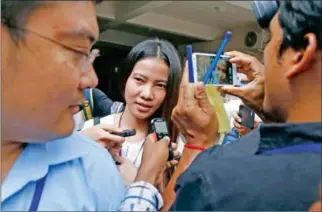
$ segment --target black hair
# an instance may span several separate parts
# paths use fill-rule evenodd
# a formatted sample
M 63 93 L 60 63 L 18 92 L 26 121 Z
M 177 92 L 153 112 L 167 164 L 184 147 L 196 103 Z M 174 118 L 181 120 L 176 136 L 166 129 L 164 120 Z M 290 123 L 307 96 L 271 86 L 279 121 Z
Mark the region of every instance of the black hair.
M 173 109 L 177 103 L 178 97 L 178 93 L 181 80 L 183 72 L 180 60 L 178 53 L 173 45 L 169 42 L 165 40 L 155 39 L 150 39 L 139 43 L 133 47 L 123 62 L 121 66 L 119 75 L 120 83 L 119 83 L 121 92 L 124 99 L 124 93 L 126 82 L 130 75 L 136 63 L 143 59 L 151 57 L 157 57 L 165 61 L 169 68 L 169 77 L 168 81 L 167 86 L 166 96 L 163 104 L 158 111 L 154 114 L 152 118 L 156 116 L 165 118 L 168 122 L 169 128 L 171 131 L 171 138 L 176 140 L 177 132 L 174 126 L 171 121 L 171 114 Z
M 28 18 L 31 13 L 31 12 L 40 7 L 43 7 L 48 2 L 44 0 L 22 0 L 24 1 L 18 0 L 2 0 L 1 3 L 1 23 L 4 23 L 9 29 L 9 31 L 14 40 L 16 41 L 19 39 L 23 38 L 24 32 L 23 30 L 17 30 L 14 28 L 9 27 L 11 26 L 17 26 L 24 27 Z M 95 0 L 95 3 L 98 4 L 102 2 L 104 0 Z
M 284 50 L 290 47 L 296 50 L 299 50 L 304 48 L 308 45 L 308 41 L 303 37 L 308 33 L 313 33 L 317 36 L 318 48 L 321 49 L 322 38 L 321 36 L 322 26 L 321 28 L 322 18 L 322 4 L 321 0 L 309 0 L 295 1 L 287 0 L 285 1 L 280 1 L 279 13 L 278 16 L 280 25 L 283 30 L 283 40 L 279 51 L 281 55 Z

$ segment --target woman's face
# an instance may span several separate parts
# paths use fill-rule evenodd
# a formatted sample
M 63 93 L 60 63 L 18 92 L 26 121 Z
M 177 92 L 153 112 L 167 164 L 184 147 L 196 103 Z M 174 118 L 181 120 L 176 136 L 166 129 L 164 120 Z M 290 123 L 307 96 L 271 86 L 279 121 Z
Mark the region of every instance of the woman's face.
M 222 63 L 221 63 L 217 66 L 216 71 L 217 75 L 217 79 L 221 80 L 219 81 L 224 81 L 226 78 L 226 74 L 227 66 L 225 62 L 224 62 Z
M 132 72 L 127 80 L 125 88 L 125 96 L 126 106 L 129 110 L 136 118 L 141 119 L 147 119 L 152 115 L 159 109 L 163 102 L 165 98 L 166 94 L 166 90 L 169 74 L 169 68 L 167 64 L 161 59 L 150 57 L 141 60 L 137 62 L 132 71 Z

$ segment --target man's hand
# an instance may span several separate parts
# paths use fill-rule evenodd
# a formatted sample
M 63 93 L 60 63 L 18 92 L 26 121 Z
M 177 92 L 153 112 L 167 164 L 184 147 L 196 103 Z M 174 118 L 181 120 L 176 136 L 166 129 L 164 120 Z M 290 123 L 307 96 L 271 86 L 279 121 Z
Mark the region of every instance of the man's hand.
M 264 65 L 258 60 L 253 56 L 236 51 L 228 52 L 224 54 L 231 57 L 230 62 L 237 65 L 237 71 L 246 75 L 249 82 L 247 85 L 242 87 L 224 86 L 219 89 L 222 92 L 238 97 L 242 100 L 245 105 L 252 109 L 255 113 L 261 117 L 264 122 L 265 118 L 262 111 L 264 96 L 264 74 L 263 76 L 264 69 Z
M 113 157 L 118 154 L 121 149 L 123 143 L 125 139 L 122 137 L 111 134 L 109 133 L 112 132 L 122 132 L 122 130 L 113 126 L 104 124 L 100 124 L 86 129 L 81 131 L 80 132 L 80 133 L 85 135 L 96 141 L 109 151 L 112 156 Z
M 205 86 L 201 83 L 195 84 L 189 84 L 188 79 L 188 75 L 187 64 L 186 64 L 181 84 L 180 86 L 178 102 L 172 113 L 172 120 L 183 135 L 186 139 L 187 143 L 205 147 L 207 148 L 214 145 L 215 143 L 216 136 L 218 132 L 218 123 L 217 116 L 213 108 L 210 104 L 205 90 Z
M 255 117 L 254 124 L 254 128 L 252 129 L 247 128 L 243 126 L 241 122 L 242 122 L 240 117 L 239 116 L 237 112 L 236 111 L 233 115 L 233 124 L 238 133 L 243 136 L 247 134 L 252 131 L 252 130 L 257 128 L 259 125 L 260 120 Z
M 157 177 L 161 174 L 165 167 L 166 166 L 169 152 L 169 144 L 170 140 L 168 137 L 164 137 L 164 138 L 156 142 L 153 137 L 151 133 L 150 135 L 147 136 L 146 141 L 144 145 L 142 159 L 142 161 L 136 178 L 135 181 L 145 181 L 155 185 Z
M 180 153 L 178 149 L 177 148 L 177 144 L 173 142 L 171 144 L 173 155 L 173 159 L 167 162 L 167 168 L 171 168 L 177 166 L 179 161 L 178 160 L 179 156 L 180 158 Z
M 120 174 L 125 182 L 126 185 L 129 185 L 133 183 L 137 175 L 138 170 L 128 158 L 124 158 L 120 156 L 116 158 L 118 159 L 116 160 L 121 164 L 117 166 L 120 173 Z

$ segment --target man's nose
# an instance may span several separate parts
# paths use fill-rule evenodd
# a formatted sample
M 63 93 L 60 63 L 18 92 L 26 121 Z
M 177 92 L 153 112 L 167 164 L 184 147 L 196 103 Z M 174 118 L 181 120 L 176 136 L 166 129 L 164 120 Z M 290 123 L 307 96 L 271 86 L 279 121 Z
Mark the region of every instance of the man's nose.
M 80 86 L 79 86 L 81 90 L 83 90 L 87 88 L 92 88 L 96 87 L 98 83 L 98 79 L 92 64 L 88 67 L 88 69 L 81 73 L 81 75 Z

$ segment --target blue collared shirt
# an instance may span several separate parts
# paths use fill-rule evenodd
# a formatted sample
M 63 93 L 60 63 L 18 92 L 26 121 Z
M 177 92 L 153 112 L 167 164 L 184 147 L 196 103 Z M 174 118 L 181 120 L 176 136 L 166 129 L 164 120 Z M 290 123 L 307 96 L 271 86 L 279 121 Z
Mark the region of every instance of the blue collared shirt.
M 13 166 L 2 185 L 1 199 L 2 207 L 2 211 L 25 211 L 29 209 L 35 189 L 35 182 L 47 174 L 47 177 L 38 209 L 40 211 L 57 211 L 61 210 L 86 211 L 102 210 L 106 211 L 110 210 L 114 211 L 118 210 L 121 203 L 124 199 L 126 195 L 126 187 L 109 153 L 98 144 L 90 139 L 75 132 L 71 136 L 47 142 L 33 144 L 29 144 L 22 153 Z

